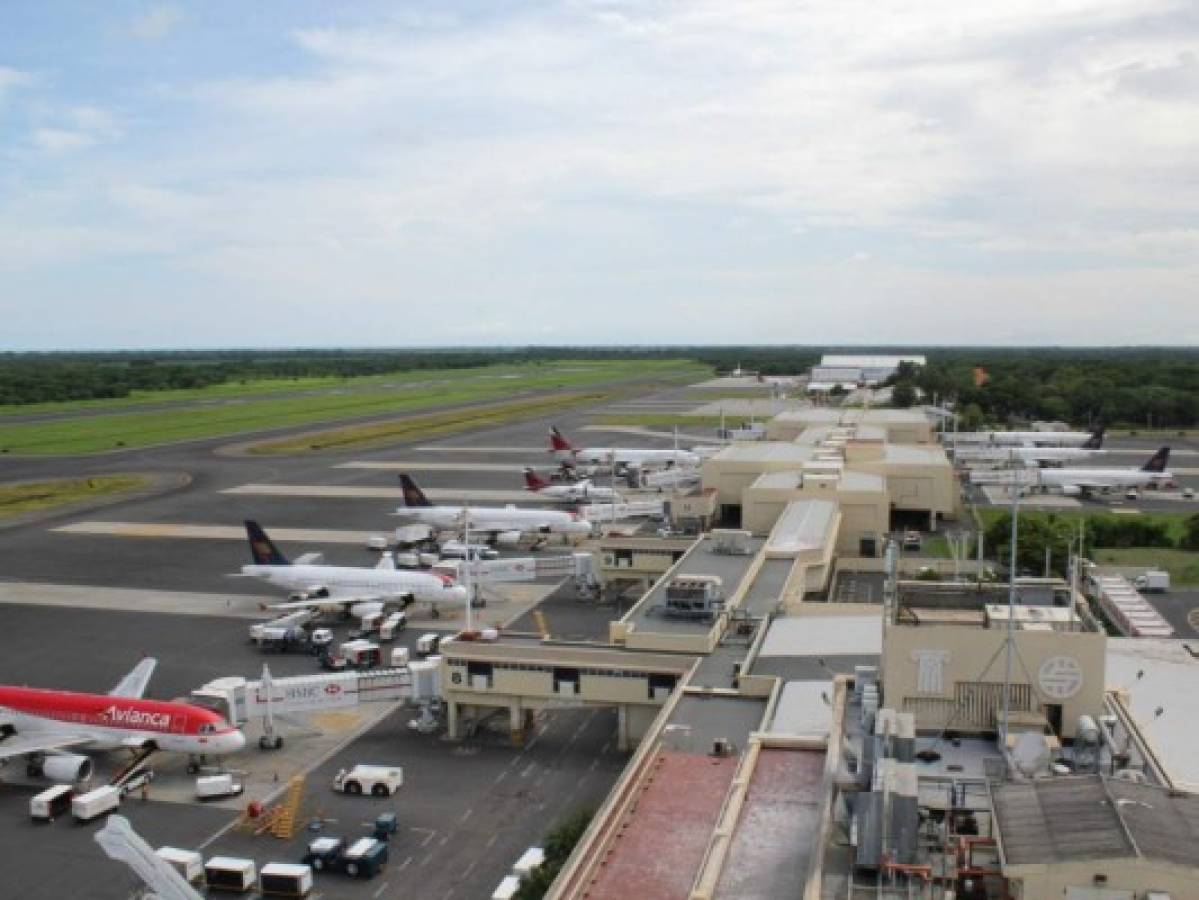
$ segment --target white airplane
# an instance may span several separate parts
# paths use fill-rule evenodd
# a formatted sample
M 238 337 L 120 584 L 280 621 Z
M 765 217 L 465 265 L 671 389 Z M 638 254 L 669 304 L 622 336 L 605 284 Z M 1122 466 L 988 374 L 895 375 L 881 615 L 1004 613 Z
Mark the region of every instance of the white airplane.
M 1056 447 L 1086 447 L 1098 432 L 1008 431 L 971 432 L 944 432 L 945 442 L 956 444 L 979 444 L 995 446 Z
M 225 755 L 240 751 L 245 745 L 244 735 L 214 711 L 190 703 L 144 700 L 144 693 L 157 662 L 145 657 L 107 695 L 0 685 L 0 765 L 17 756 L 25 757 L 28 774 L 63 782 L 85 781 L 94 771 L 90 757 L 65 751 L 69 749 L 102 750 L 128 749 L 142 752 L 138 762 L 156 750 L 186 753 L 194 757 Z
M 557 427 L 550 427 L 550 451 L 565 466 L 572 467 L 579 463 L 610 466 L 619 470 L 633 465 L 645 467 L 660 466 L 698 466 L 701 462 L 701 456 L 695 452 L 679 449 L 603 448 L 580 448 L 573 445 Z
M 432 505 L 423 492 L 406 472 L 399 475 L 403 493 L 402 504 L 395 514 L 410 523 L 427 525 L 435 530 L 461 532 L 465 527 L 476 534 L 485 534 L 490 542 L 510 545 L 517 543 L 524 534 L 560 534 L 584 536 L 592 534 L 592 524 L 576 513 L 541 509 L 522 509 L 515 506 L 491 507 Z
M 568 503 L 608 502 L 620 496 L 610 487 L 594 486 L 591 481 L 586 479 L 569 484 L 554 485 L 540 476 L 532 467 L 525 467 L 524 474 L 526 489 L 542 497 Z
M 1141 468 L 1063 468 L 1038 470 L 1040 486 L 1058 488 L 1065 496 L 1087 496 L 1091 491 L 1141 487 L 1160 480 L 1171 480 L 1173 476 L 1166 468 L 1170 451 L 1170 447 L 1162 447 Z
M 391 602 L 406 606 L 413 601 L 460 605 L 466 601 L 466 588 L 443 576 L 395 569 L 394 557 L 385 554 L 376 568 L 318 565 L 307 562 L 308 556 L 301 557 L 294 565 L 281 553 L 257 522 L 245 521 L 254 563 L 241 568 L 241 576 L 256 577 L 300 595 L 298 599 L 268 606 L 272 610 L 317 609 L 342 612 L 360 618 L 380 612 Z
M 1105 429 L 1099 428 L 1081 447 L 1053 447 L 989 445 L 983 446 L 968 445 L 954 448 L 954 460 L 964 462 L 1003 462 L 1007 461 L 1044 466 L 1056 465 L 1088 458 L 1106 453 L 1101 448 Z

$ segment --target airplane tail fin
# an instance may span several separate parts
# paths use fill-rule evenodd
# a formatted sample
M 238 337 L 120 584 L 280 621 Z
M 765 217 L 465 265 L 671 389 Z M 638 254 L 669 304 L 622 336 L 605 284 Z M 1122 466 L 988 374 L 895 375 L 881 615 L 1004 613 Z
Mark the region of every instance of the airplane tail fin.
M 573 445 L 556 426 L 551 426 L 550 431 L 550 442 L 552 452 L 561 453 L 573 452 L 575 449 Z
M 545 481 L 531 466 L 524 469 L 524 477 L 526 489 L 530 491 L 537 492 L 548 486 L 549 482 Z
M 402 488 L 402 502 L 405 507 L 428 507 L 432 505 L 423 492 L 417 485 L 413 479 L 406 473 L 401 473 L 399 476 Z
M 1152 456 L 1146 464 L 1141 467 L 1141 471 L 1161 473 L 1165 471 L 1167 466 L 1170 452 L 1170 447 L 1162 447 Z
M 257 522 L 246 519 L 245 524 L 253 561 L 256 565 L 290 565 L 288 559 L 283 555 Z
M 1083 445 L 1083 449 L 1088 449 L 1097 450 L 1101 448 L 1104 440 L 1106 427 L 1101 425 L 1097 427 L 1088 440 Z
M 157 664 L 157 660 L 152 657 L 145 657 L 113 688 L 108 692 L 110 696 L 126 698 L 141 699 L 144 695 L 148 684 Z

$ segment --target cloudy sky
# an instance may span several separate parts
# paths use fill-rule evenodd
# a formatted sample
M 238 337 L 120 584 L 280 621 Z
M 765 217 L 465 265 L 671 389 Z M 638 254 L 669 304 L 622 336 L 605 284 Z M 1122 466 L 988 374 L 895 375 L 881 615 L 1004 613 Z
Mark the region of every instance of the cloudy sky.
M 0 5 L 0 349 L 573 343 L 921 343 L 1199 344 L 1199 6 L 1192 0 L 1005 0 L 999 3 L 856 0 L 609 0 L 337 3 L 274 0 L 167 3 L 9 0 Z

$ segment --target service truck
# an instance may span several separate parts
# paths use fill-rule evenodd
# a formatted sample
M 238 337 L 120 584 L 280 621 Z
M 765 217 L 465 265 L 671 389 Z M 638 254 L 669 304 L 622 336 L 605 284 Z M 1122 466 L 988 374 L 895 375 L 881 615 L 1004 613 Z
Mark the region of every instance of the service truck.
M 232 774 L 225 773 L 216 775 L 197 777 L 195 784 L 196 799 L 205 800 L 226 798 L 240 795 L 244 789 L 243 784 L 235 779 Z
M 120 803 L 121 793 L 120 788 L 110 785 L 106 785 L 88 792 L 74 796 L 71 802 L 71 811 L 76 820 L 81 823 L 88 822 L 117 809 Z
M 330 837 L 320 837 L 311 842 L 302 862 L 318 872 L 323 871 L 341 872 L 351 877 L 369 878 L 381 871 L 388 858 L 387 845 L 372 837 L 362 837 L 349 846 L 344 838 Z
M 333 782 L 334 789 L 347 794 L 356 795 L 367 793 L 376 797 L 386 797 L 392 795 L 403 785 L 403 768 L 374 765 L 365 765 L 359 764 L 348 770 L 342 769 L 336 775 Z
M 51 822 L 58 816 L 66 813 L 71 809 L 74 792 L 73 786 L 65 784 L 57 784 L 43 791 L 31 798 L 30 805 L 30 814 L 33 821 Z

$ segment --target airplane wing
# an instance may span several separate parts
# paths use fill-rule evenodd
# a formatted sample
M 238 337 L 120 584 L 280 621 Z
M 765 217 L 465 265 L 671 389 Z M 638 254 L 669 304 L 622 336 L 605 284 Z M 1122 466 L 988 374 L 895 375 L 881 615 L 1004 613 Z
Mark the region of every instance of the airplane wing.
M 108 692 L 111 696 L 139 699 L 143 697 L 151 677 L 157 665 L 157 659 L 150 657 L 146 657 L 139 662 L 115 687 Z
M 93 736 L 83 733 L 57 733 L 53 734 L 36 732 L 28 735 L 14 734 L 0 741 L 0 760 L 5 760 L 13 757 L 36 753 L 48 752 L 86 744 L 93 740 Z
M 385 602 L 395 599 L 395 595 L 377 594 L 344 595 L 330 596 L 300 600 L 288 601 L 280 603 L 267 605 L 267 609 L 280 611 L 310 609 L 326 609 L 337 606 L 351 606 L 356 603 L 369 602 Z

